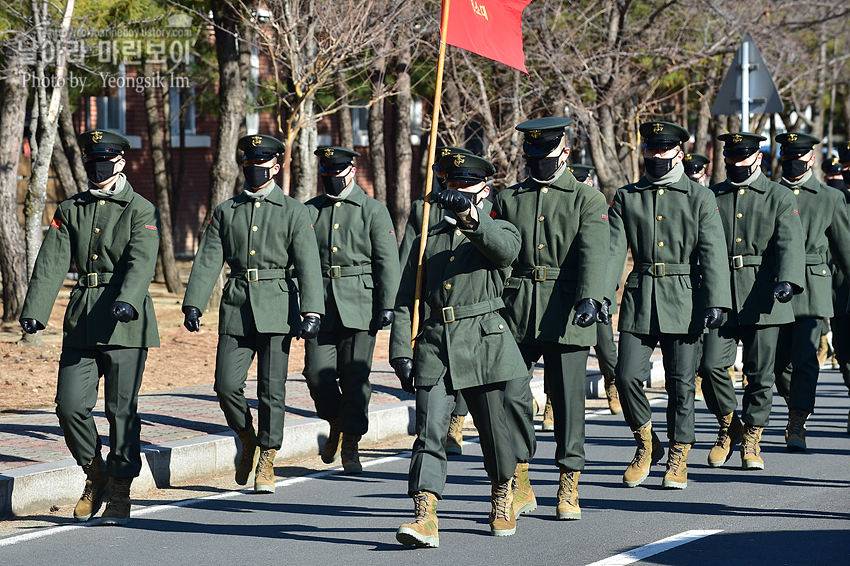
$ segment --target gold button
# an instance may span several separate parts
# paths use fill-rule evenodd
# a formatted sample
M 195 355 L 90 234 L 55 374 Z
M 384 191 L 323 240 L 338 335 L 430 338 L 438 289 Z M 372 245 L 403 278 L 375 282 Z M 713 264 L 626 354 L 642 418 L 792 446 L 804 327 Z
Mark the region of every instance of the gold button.
M 451 262 L 453 262 L 455 260 L 455 256 L 451 256 L 449 260 Z
M 503 324 L 499 324 L 498 328 L 501 330 L 502 329 L 504 329 L 504 325 Z
M 699 290 L 701 288 L 701 284 L 698 284 L 697 287 Z
M 105 200 L 99 200 L 99 205 L 103 205 L 105 204 Z
M 256 254 L 255 250 L 250 250 L 249 255 L 251 255 L 252 256 Z
M 778 278 L 776 278 L 775 277 L 774 282 L 778 282 Z
M 799 189 L 796 189 L 793 191 L 795 195 L 799 195 L 800 192 Z
M 449 283 L 446 283 L 444 287 L 445 287 L 446 290 L 450 290 L 452 287 L 453 286 Z
M 627 280 L 624 284 L 624 286 L 628 286 L 629 284 Z
M 740 238 L 736 238 L 736 242 L 739 243 L 743 242 L 742 241 L 742 239 Z
M 510 287 L 510 281 L 506 281 L 505 283 L 505 287 Z
M 98 255 L 97 254 L 93 254 L 92 256 L 92 260 L 96 260 L 98 259 Z
M 664 242 L 662 241 L 663 242 L 659 242 L 658 245 L 660 247 L 664 247 Z
M 822 270 L 822 274 L 826 274 L 827 272 L 826 270 Z
M 257 202 L 255 202 L 254 206 L 256 207 L 254 208 L 258 208 L 262 205 L 261 204 L 258 200 Z
M 253 232 L 255 232 L 259 229 L 258 228 L 257 226 L 253 226 L 252 229 Z
M 537 248 L 540 250 L 544 249 L 545 245 L 543 244 L 538 244 Z
M 548 193 L 548 187 L 545 187 L 541 189 L 541 192 L 545 194 Z
M 333 248 L 332 246 L 332 252 L 334 253 L 338 252 L 338 247 L 334 246 Z
M 658 192 L 659 195 L 663 195 L 665 191 L 663 190 L 665 189 L 659 189 Z
M 662 215 L 658 215 L 656 218 L 657 221 L 661 221 L 663 218 L 663 216 Z
M 538 217 L 538 221 L 540 222 L 543 222 L 545 219 L 546 218 L 542 215 Z
M 340 225 L 338 224 L 340 223 L 335 223 L 333 226 L 334 229 L 338 229 Z
M 743 195 L 745 192 L 745 190 L 743 189 L 739 189 L 738 193 L 741 195 Z
M 334 206 L 338 208 L 339 207 L 341 206 L 341 202 L 336 202 Z
M 737 212 L 736 217 L 740 219 L 743 216 L 742 213 L 738 213 Z
M 456 229 L 455 231 L 455 235 L 460 236 L 462 234 L 460 229 Z
M 98 228 L 94 228 L 94 233 L 96 233 L 96 234 L 100 232 L 100 229 Z

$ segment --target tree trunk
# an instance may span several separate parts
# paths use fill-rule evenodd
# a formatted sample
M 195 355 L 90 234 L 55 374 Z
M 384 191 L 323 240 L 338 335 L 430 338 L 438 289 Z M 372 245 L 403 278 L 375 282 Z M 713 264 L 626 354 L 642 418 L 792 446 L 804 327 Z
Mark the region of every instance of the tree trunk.
M 3 44 L 3 59 L 5 63 L 3 70 L 4 80 L 0 82 L 0 106 L 3 110 L 0 114 L 0 272 L 2 270 L 3 322 L 15 322 L 20 316 L 27 287 L 25 243 L 18 216 L 17 201 L 18 171 L 24 128 L 28 91 L 23 76 L 28 69 L 17 51 L 8 43 Z
M 386 61 L 384 57 L 379 57 L 371 66 L 369 75 L 371 94 L 371 101 L 368 118 L 368 133 L 370 149 L 370 161 L 372 166 L 374 198 L 387 205 L 386 152 L 384 134 L 384 115 L 385 103 L 384 94 L 385 88 L 384 84 L 386 71 Z
M 695 128 L 695 133 L 694 152 L 706 155 L 710 154 L 708 147 L 708 132 L 711 119 L 711 115 L 710 110 L 712 101 L 714 100 L 715 84 L 717 80 L 718 70 L 716 65 L 711 65 L 708 71 L 705 82 L 706 87 L 700 95 L 700 100 L 698 104 L 698 113 Z M 711 156 L 712 161 L 719 159 L 723 157 L 715 154 Z
M 405 45 L 398 53 L 395 67 L 396 80 L 395 85 L 397 93 L 394 97 L 393 130 L 395 139 L 394 192 L 390 209 L 391 214 L 396 230 L 396 236 L 400 244 L 410 211 L 411 197 L 412 150 L 410 140 L 411 127 L 410 118 L 410 109 L 412 101 L 410 86 L 411 85 L 410 68 L 411 54 L 409 46 Z
M 153 173 L 156 202 L 161 218 L 161 225 L 159 253 L 162 263 L 163 274 L 167 288 L 170 293 L 182 293 L 183 289 L 175 259 L 174 251 L 170 195 L 171 183 L 170 172 L 167 168 L 166 152 L 170 151 L 170 147 L 165 147 L 163 125 L 158 107 L 157 88 L 145 88 L 144 92 L 145 110 L 149 140 L 151 147 L 151 158 Z M 144 65 L 145 76 L 155 76 L 156 70 L 155 65 L 145 60 Z
M 54 138 L 54 147 L 52 155 L 52 166 L 57 177 L 60 190 L 59 196 L 63 201 L 78 193 L 76 181 L 72 170 L 66 155 L 59 134 Z
M 62 148 L 76 184 L 74 191 L 70 193 L 70 189 L 66 189 L 66 194 L 74 194 L 86 191 L 88 187 L 88 180 L 83 164 L 82 153 L 77 142 L 77 134 L 73 122 L 68 90 L 68 82 L 66 81 L 62 88 L 58 135 L 61 140 Z
M 827 44 L 825 40 L 820 47 L 818 60 L 819 68 L 817 76 L 816 89 L 812 111 L 813 113 L 811 134 L 821 140 L 824 136 L 826 109 L 825 99 L 827 76 Z M 822 147 L 818 147 L 815 152 L 816 159 L 812 169 L 813 174 L 819 181 L 823 182 L 823 172 L 821 168 L 821 164 L 823 157 Z M 826 37 L 825 33 L 820 37 Z
M 714 128 L 712 137 L 713 145 L 713 154 L 714 158 L 712 162 L 713 169 L 710 184 L 713 185 L 721 182 L 726 179 L 726 172 L 725 161 L 723 157 L 723 148 L 724 144 L 718 137 L 727 132 L 728 116 L 724 115 L 717 115 L 714 120 Z
M 297 133 L 291 160 L 292 174 L 292 181 L 290 195 L 297 200 L 305 202 L 315 196 L 317 187 L 317 158 L 313 153 L 318 145 L 318 136 L 316 122 L 314 118 L 315 104 L 313 96 L 309 96 L 303 102 L 300 113 L 303 125 Z
M 334 76 L 334 95 L 339 109 L 336 113 L 338 122 L 339 138 L 339 146 L 350 149 L 354 149 L 354 138 L 351 111 L 348 107 L 349 103 L 349 92 L 344 71 L 339 71 Z

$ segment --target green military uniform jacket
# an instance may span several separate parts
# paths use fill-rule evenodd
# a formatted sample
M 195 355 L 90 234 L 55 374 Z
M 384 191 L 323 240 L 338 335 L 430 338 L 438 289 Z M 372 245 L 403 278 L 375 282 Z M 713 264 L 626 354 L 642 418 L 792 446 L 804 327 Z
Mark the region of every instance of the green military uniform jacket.
M 480 385 L 507 381 L 527 375 L 527 368 L 505 321 L 498 312 L 504 304 L 501 296 L 505 281 L 520 247 L 519 231 L 509 223 L 492 219 L 489 215 L 490 205 L 486 200 L 480 210 L 480 223 L 475 230 L 461 229 L 444 220 L 429 230 L 424 257 L 422 299 L 428 306 L 429 318 L 420 322 L 415 355 L 411 347 L 411 331 L 418 258 L 411 254 L 405 266 L 395 306 L 395 317 L 390 340 L 390 359 L 405 357 L 414 359 L 415 387 L 433 386 L 449 372 L 454 389 L 459 390 Z M 418 247 L 420 237 L 416 237 L 413 245 Z
M 64 320 L 63 347 L 82 348 L 97 346 L 116 346 L 136 348 L 158 347 L 160 343 L 153 304 L 148 291 L 154 272 L 159 246 L 160 216 L 154 205 L 133 191 L 130 183 L 125 181 L 124 188 L 110 199 L 98 199 L 88 192 L 78 193 L 59 205 L 38 254 L 20 318 L 32 318 L 46 326 L 54 303 L 73 258 L 80 274 L 77 285 L 72 289 Z M 138 319 L 126 323 L 118 322 L 111 317 L 111 306 L 116 300 L 131 304 L 138 314 Z
M 845 276 L 833 258 L 830 263 L 832 274 L 832 287 L 833 285 L 832 297 L 835 316 L 847 316 L 850 311 L 850 277 Z M 842 190 L 837 191 L 844 197 L 848 213 L 850 215 L 850 187 L 845 184 Z M 834 258 L 834 253 L 830 249 L 830 256 Z M 829 247 L 832 248 L 832 243 Z
M 215 209 L 209 224 L 203 235 L 194 262 L 182 305 L 204 310 L 224 263 L 230 267 L 230 276 L 224 288 L 219 313 L 219 334 L 242 336 L 252 333 L 293 334 L 299 329 L 301 320 L 299 313 L 324 313 L 319 255 L 308 208 L 287 195 L 276 185 L 265 199 L 254 201 L 242 193 L 224 202 Z
M 816 318 L 831 317 L 833 313 L 832 292 L 832 275 L 829 263 L 831 250 L 831 258 L 845 275 L 850 273 L 850 223 L 845 200 L 840 193 L 828 186 L 821 183 L 809 172 L 809 178 L 797 188 L 788 187 L 783 183 L 786 188 L 794 192 L 805 239 L 805 287 L 803 292 L 795 295 L 791 302 L 795 318 Z
M 413 249 L 413 240 L 421 234 L 424 211 L 424 197 L 421 197 L 412 203 L 410 213 L 403 238 L 399 250 L 399 261 L 401 266 L 405 265 L 410 254 Z M 432 203 L 429 209 L 429 227 L 433 227 L 444 218 L 444 211 Z M 432 194 L 439 194 L 439 189 L 435 186 L 432 190 Z M 418 254 L 418 248 L 413 252 Z
M 351 191 L 343 200 L 335 201 L 323 194 L 306 203 L 311 215 L 318 244 L 323 280 L 325 302 L 333 301 L 335 309 L 327 309 L 328 313 L 337 312 L 342 327 L 368 331 L 379 311 L 393 309 L 400 276 L 394 227 L 386 206 L 369 196 L 355 183 Z M 322 331 L 332 331 L 337 321 L 326 315 L 322 321 Z
M 606 263 L 605 252 L 608 246 L 607 204 L 599 191 L 575 179 L 571 172 L 565 171 L 552 185 L 543 185 L 530 178 L 504 190 L 496 197 L 493 209 L 498 218 L 512 223 L 520 230 L 522 246 L 509 279 L 505 282 L 504 297 L 506 307 L 503 313 L 518 343 L 552 342 L 585 347 L 596 345 L 596 330 L 594 326 L 584 328 L 571 324 L 577 303 L 586 297 L 602 302 Z
M 644 176 L 636 183 L 624 186 L 617 191 L 610 208 L 610 266 L 606 278 L 606 297 L 614 297 L 628 249 L 632 251 L 634 268 L 626 279 L 619 317 L 619 330 L 637 334 L 701 334 L 703 330 L 704 309 L 713 307 L 729 309 L 731 305 L 728 262 L 725 251 L 725 240 L 714 197 L 710 191 L 683 175 L 671 185 L 655 185 Z
M 805 262 L 804 238 L 794 194 L 786 188 L 769 180 L 761 173 L 748 185 L 735 187 L 728 180 L 710 187 L 714 193 L 725 233 L 728 259 L 731 270 L 733 308 L 723 326 L 750 325 L 780 325 L 795 321 L 791 303 L 781 303 L 772 297 L 777 282 L 788 282 L 802 290 L 805 284 L 804 272 Z

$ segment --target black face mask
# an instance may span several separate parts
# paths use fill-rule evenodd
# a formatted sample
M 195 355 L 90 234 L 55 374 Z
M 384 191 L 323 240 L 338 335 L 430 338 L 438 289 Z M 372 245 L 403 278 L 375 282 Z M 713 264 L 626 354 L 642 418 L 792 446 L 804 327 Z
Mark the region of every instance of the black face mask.
M 728 179 L 732 182 L 737 183 L 742 183 L 748 179 L 755 171 L 755 163 L 748 166 L 741 166 L 733 165 L 727 162 L 726 165 Z
M 561 165 L 559 162 L 560 155 L 553 157 L 544 157 L 538 158 L 527 156 L 525 158 L 531 175 L 534 179 L 543 180 L 547 180 L 553 177 L 560 167 Z
M 97 184 L 102 183 L 115 175 L 114 170 L 116 163 L 109 160 L 93 160 L 84 162 L 84 168 L 90 181 Z
M 832 178 L 828 179 L 826 184 L 831 187 L 838 189 L 843 189 L 845 185 L 845 182 L 843 178 Z
M 335 196 L 339 195 L 344 190 L 346 186 L 344 177 L 332 176 L 323 176 L 321 177 L 325 192 L 326 193 Z
M 781 161 L 783 177 L 787 179 L 796 179 L 804 175 L 808 170 L 808 162 L 797 159 Z
M 264 167 L 256 165 L 248 165 L 243 167 L 243 174 L 248 185 L 253 188 L 257 188 L 267 183 L 271 178 L 271 168 Z
M 649 176 L 657 179 L 662 177 L 673 168 L 673 160 L 676 158 L 666 158 L 648 157 L 644 159 L 645 163 L 646 174 Z
M 844 181 L 844 183 L 850 186 L 850 170 L 843 170 L 842 173 L 842 177 Z

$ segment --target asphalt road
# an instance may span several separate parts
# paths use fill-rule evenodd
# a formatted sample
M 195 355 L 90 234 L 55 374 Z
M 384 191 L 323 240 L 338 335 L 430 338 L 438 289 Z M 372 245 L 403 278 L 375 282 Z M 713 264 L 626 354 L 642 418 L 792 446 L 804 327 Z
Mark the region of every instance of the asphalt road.
M 716 431 L 716 420 L 698 403 L 697 444 L 691 452 L 687 490 L 661 490 L 664 464 L 654 466 L 648 481 L 633 490 L 622 486 L 621 476 L 634 451 L 634 442 L 620 415 L 590 414 L 587 423 L 587 467 L 580 480 L 581 521 L 554 520 L 558 474 L 553 466 L 554 442 L 550 433 L 538 433 L 539 444 L 530 475 L 538 500 L 538 510 L 520 519 L 516 536 L 495 538 L 488 535 L 489 483 L 484 473 L 477 442 L 466 443 L 464 456 L 452 458 L 444 498 L 439 504 L 440 549 L 416 549 L 399 545 L 394 536 L 398 525 L 412 519 L 412 504 L 406 493 L 409 438 L 364 450 L 371 457 L 362 476 L 351 477 L 307 464 L 279 470 L 285 476 L 272 496 L 229 491 L 230 477 L 210 485 L 173 490 L 165 498 L 154 495 L 134 503 L 133 519 L 127 527 L 78 526 L 65 516 L 9 522 L 0 531 L 0 565 L 241 565 L 245 564 L 340 565 L 458 564 L 601 565 L 627 564 L 776 566 L 790 564 L 850 566 L 850 436 L 846 431 L 850 399 L 837 371 L 822 371 L 816 413 L 809 421 L 808 453 L 787 453 L 783 438 L 786 408 L 777 396 L 772 422 L 762 440 L 766 470 L 742 472 L 738 453 L 722 469 L 709 468 L 705 462 Z M 654 402 L 654 422 L 662 439 L 665 435 L 663 400 Z

